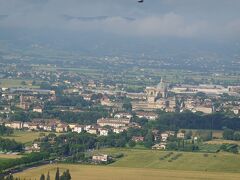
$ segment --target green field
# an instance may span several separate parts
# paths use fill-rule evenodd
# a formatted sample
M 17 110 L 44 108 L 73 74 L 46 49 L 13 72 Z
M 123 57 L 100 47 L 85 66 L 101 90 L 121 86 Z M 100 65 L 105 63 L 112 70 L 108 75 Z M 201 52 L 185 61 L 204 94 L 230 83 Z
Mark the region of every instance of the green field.
M 226 144 L 236 144 L 240 145 L 240 141 L 227 140 L 219 139 L 215 139 L 210 141 L 205 142 L 205 144 L 217 145 Z
M 27 144 L 25 143 L 29 143 L 33 142 L 33 140 L 37 139 L 41 133 L 42 132 L 32 131 L 14 131 L 14 134 L 13 134 L 9 136 L 3 136 L 3 138 L 13 139 L 18 142 L 24 143 Z M 43 132 L 46 134 L 44 135 L 50 134 L 47 132 Z
M 125 180 L 144 179 L 183 179 L 240 179 L 240 155 L 227 153 L 211 153 L 207 154 L 201 153 L 173 152 L 148 150 L 126 149 L 105 149 L 94 153 L 106 153 L 110 154 L 123 153 L 124 157 L 120 158 L 114 163 L 106 166 L 80 165 L 63 164 L 42 166 L 43 167 L 34 168 L 18 174 L 14 177 L 28 178 L 32 177 L 39 178 L 40 174 L 49 172 L 54 175 L 57 166 L 62 169 L 70 169 L 73 179 L 95 180 L 100 179 L 108 180 L 113 179 Z M 181 154 L 178 158 L 174 158 L 180 154 Z
M 18 142 L 20 142 L 28 145 L 32 144 L 32 143 L 34 140 L 39 138 L 41 134 L 43 134 L 47 135 L 51 132 L 47 132 L 31 131 L 15 130 L 13 134 L 9 136 L 0 136 L 0 137 L 4 138 L 13 139 Z M 57 136 L 61 134 L 62 133 L 55 133 Z
M 23 85 L 21 84 L 23 80 L 15 79 L 0 79 L 0 87 L 8 88 L 13 87 L 20 87 L 35 88 L 39 88 L 39 86 L 33 86 L 31 85 L 32 81 L 30 80 L 24 80 L 26 83 L 26 85 Z
M 205 153 L 200 153 L 178 152 L 174 152 L 170 157 L 163 160 L 159 159 L 164 156 L 170 152 L 164 151 L 144 150 L 122 149 L 106 149 L 99 152 L 102 153 L 112 154 L 122 152 L 125 156 L 116 162 L 108 166 L 120 167 L 143 168 L 167 169 L 169 170 L 202 171 L 208 171 L 231 172 L 236 172 L 240 173 L 240 155 L 236 154 L 224 153 L 210 153 L 206 155 Z M 170 159 L 178 154 L 182 154 L 182 156 L 177 159 L 169 162 Z

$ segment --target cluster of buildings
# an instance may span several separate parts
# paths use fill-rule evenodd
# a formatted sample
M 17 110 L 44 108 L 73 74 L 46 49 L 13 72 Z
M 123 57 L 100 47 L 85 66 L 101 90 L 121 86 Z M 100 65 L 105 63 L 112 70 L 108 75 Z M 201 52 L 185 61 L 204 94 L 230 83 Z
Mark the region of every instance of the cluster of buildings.
M 168 86 L 162 79 L 161 82 L 155 87 L 146 87 L 145 92 L 147 98 L 146 99 L 146 100 L 136 100 L 132 102 L 133 106 L 133 110 L 143 110 L 150 111 L 158 109 L 164 110 L 168 112 L 174 112 L 176 107 L 176 100 L 174 96 L 172 97 L 171 98 L 168 94 Z
M 19 108 L 25 111 L 29 111 L 30 110 L 34 112 L 41 113 L 43 112 L 44 107 L 44 103 L 48 101 L 52 101 L 56 100 L 56 98 L 55 91 L 51 90 L 38 89 L 22 88 L 2 88 L 1 93 L 1 100 L 9 102 L 9 106 L 7 106 L 4 108 L 10 110 L 10 106 L 14 105 Z M 4 113 L 6 113 L 6 111 L 1 112 Z M 15 104 L 12 103 L 14 102 Z
M 169 137 L 174 136 L 175 136 L 179 139 L 184 139 L 185 137 L 185 133 L 181 132 L 174 133 L 176 132 L 172 131 L 167 131 L 163 132 L 160 134 L 159 135 L 155 129 L 155 132 L 153 132 L 154 136 L 154 140 L 159 142 L 157 143 L 155 143 L 152 147 L 152 149 L 159 150 L 165 150 L 167 146 L 167 142 L 169 138 Z
M 138 128 L 142 128 L 141 127 L 138 123 L 130 122 L 130 119 L 124 118 L 102 118 L 97 120 L 97 124 L 87 125 L 82 125 L 75 123 L 63 123 L 59 120 L 55 119 L 34 119 L 30 122 L 12 121 L 4 121 L 0 122 L 0 124 L 3 124 L 7 127 L 20 130 L 21 129 L 36 131 L 43 131 L 61 133 L 72 131 L 73 132 L 80 133 L 85 131 L 86 132 L 97 135 L 102 136 L 107 136 L 109 133 L 111 131 L 115 133 L 120 133 L 126 130 L 130 127 Z
M 152 149 L 157 150 L 165 150 L 167 146 L 168 140 L 171 137 L 177 136 L 175 137 L 179 139 L 184 139 L 185 137 L 185 133 L 180 131 L 176 133 L 175 131 L 167 131 L 161 132 L 158 130 L 152 130 L 152 133 L 154 141 L 154 146 L 153 144 Z M 133 136 L 132 139 L 135 143 L 139 143 L 144 142 L 145 138 L 142 136 Z
M 240 95 L 240 86 L 230 86 L 226 88 L 222 86 L 216 85 L 201 85 L 197 86 L 193 85 L 176 85 L 171 87 L 165 82 L 162 79 L 157 86 L 150 87 L 146 87 L 144 93 L 125 93 L 125 96 L 131 99 L 132 109 L 139 117 L 141 113 L 155 113 L 153 112 L 159 109 L 168 112 L 174 112 L 178 111 L 182 112 L 188 110 L 194 112 L 201 112 L 206 114 L 210 114 L 217 111 L 232 111 L 234 114 L 239 115 L 240 109 L 240 105 L 239 101 Z M 105 106 L 118 107 L 118 111 L 122 105 L 118 102 L 114 102 L 110 100 L 107 96 L 104 96 L 101 101 L 101 104 Z M 236 98 L 236 101 L 228 100 L 230 101 L 223 100 L 222 96 L 225 94 Z M 156 117 L 144 115 L 147 119 L 154 120 Z M 219 105 L 221 106 L 216 106 L 216 101 Z M 201 97 L 202 94 L 205 97 Z

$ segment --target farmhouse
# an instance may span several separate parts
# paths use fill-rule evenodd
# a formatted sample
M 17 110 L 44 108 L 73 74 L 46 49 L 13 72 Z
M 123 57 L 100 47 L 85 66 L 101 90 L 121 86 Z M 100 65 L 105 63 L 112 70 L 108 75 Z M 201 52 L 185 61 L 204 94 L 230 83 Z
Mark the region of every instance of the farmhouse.
M 158 144 L 154 144 L 156 145 L 152 146 L 152 149 L 157 150 L 165 150 L 166 148 L 166 143 L 160 143 Z
M 98 163 L 103 162 L 107 162 L 108 160 L 108 155 L 104 154 L 102 155 L 93 155 L 92 157 L 92 161 Z
M 169 137 L 169 134 L 167 133 L 161 133 L 161 139 L 163 142 L 167 141 L 168 137 Z
M 178 133 L 177 134 L 177 138 L 184 139 L 185 138 L 185 134 L 181 132 L 180 132 Z

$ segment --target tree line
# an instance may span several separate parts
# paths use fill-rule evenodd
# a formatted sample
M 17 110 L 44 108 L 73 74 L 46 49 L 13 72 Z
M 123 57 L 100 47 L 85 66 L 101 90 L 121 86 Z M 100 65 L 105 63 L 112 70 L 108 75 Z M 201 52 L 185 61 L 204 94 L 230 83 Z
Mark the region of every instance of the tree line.
M 14 141 L 16 140 L 5 139 L 0 137 L 0 150 L 3 151 L 8 151 L 19 152 L 23 151 L 24 145 L 21 143 Z
M 225 128 L 228 128 L 234 130 L 240 130 L 240 118 L 236 117 L 229 117 L 222 113 L 217 113 L 206 115 L 205 115 L 198 113 L 187 112 L 183 112 L 181 113 L 161 113 L 160 112 L 159 117 L 156 121 L 152 123 L 152 126 L 160 130 L 168 130 L 189 129 L 206 129 L 221 130 Z
M 63 175 L 60 175 L 60 172 L 58 166 L 56 171 L 55 178 L 53 179 L 58 180 L 71 180 L 72 178 L 69 170 L 68 169 L 61 174 Z M 15 179 L 12 174 L 10 174 L 5 177 L 0 177 L 0 180 L 20 180 L 20 178 L 16 177 Z M 41 180 L 51 180 L 50 173 L 48 172 L 46 176 L 43 174 L 41 174 L 40 179 Z M 36 180 L 36 178 L 34 179 Z
M 3 124 L 4 125 L 0 125 L 0 134 L 1 136 L 5 135 L 8 136 L 12 134 L 13 134 L 13 130 L 14 129 L 7 127 Z
M 49 158 L 49 154 L 45 152 L 35 153 L 36 152 L 32 153 L 31 153 L 27 155 L 17 159 L 9 159 L 5 161 L 1 161 L 0 166 L 0 175 L 1 173 L 1 172 L 7 169 L 18 166 L 19 165 L 25 165 L 35 162 L 47 159 Z
M 60 173 L 59 168 L 57 168 L 55 176 L 55 180 L 71 180 L 72 178 L 69 170 L 68 169 L 61 174 L 63 175 L 60 175 Z M 43 174 L 41 174 L 40 179 L 41 180 L 48 180 L 52 179 L 50 177 L 49 171 L 46 176 Z

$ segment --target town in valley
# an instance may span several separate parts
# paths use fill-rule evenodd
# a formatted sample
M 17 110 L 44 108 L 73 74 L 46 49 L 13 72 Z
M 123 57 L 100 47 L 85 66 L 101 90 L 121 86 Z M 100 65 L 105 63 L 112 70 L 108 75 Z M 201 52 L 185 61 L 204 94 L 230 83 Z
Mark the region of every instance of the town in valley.
M 0 180 L 114 180 L 159 180 L 194 179 L 231 180 L 240 179 L 240 30 L 239 1 L 235 0 L 160 0 L 130 0 L 126 1 L 98 0 L 57 0 L 34 1 L 30 0 L 14 0 L 8 1 L 0 0 Z

